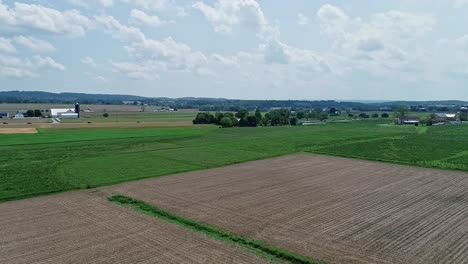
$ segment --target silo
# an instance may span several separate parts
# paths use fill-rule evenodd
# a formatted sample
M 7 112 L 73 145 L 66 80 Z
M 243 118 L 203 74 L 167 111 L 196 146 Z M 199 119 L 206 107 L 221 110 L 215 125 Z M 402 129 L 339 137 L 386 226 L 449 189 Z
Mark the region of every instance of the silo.
M 78 118 L 80 118 L 80 105 L 81 104 L 77 103 L 75 105 L 75 113 L 78 114 Z

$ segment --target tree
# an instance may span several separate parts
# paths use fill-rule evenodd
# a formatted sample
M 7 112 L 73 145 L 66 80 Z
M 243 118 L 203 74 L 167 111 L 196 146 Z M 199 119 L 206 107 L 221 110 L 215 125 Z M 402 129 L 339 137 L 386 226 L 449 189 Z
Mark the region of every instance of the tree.
M 221 121 L 225 116 L 224 114 L 220 112 L 216 112 L 215 115 L 215 121 L 214 119 L 215 124 L 220 125 L 221 125 Z
M 277 110 L 274 110 L 269 113 L 271 117 L 271 124 L 272 126 L 283 125 L 289 125 L 290 111 L 287 109 L 281 109 Z
M 257 127 L 258 125 L 257 119 L 256 115 L 249 115 L 249 117 L 248 115 L 246 119 L 247 123 L 247 126 L 252 127 Z
M 348 117 L 353 118 L 354 116 L 354 114 L 350 113 L 349 112 Z
M 245 118 L 249 115 L 249 111 L 247 109 L 243 108 L 241 109 L 237 112 L 235 116 L 240 119 L 244 119 Z
M 104 118 L 108 118 L 109 116 L 109 114 L 108 113 L 104 113 L 103 116 Z
M 42 117 L 42 115 L 41 110 L 36 110 L 38 109 L 34 110 L 34 117 Z
M 432 126 L 433 124 L 433 118 L 432 120 L 431 116 L 424 116 L 426 117 L 421 117 L 419 122 L 421 125 Z
M 220 125 L 225 128 L 229 128 L 234 126 L 233 123 L 232 119 L 229 117 L 223 117 L 220 121 Z
M 256 121 L 257 125 L 261 125 L 262 123 L 262 116 L 261 112 L 259 108 L 257 108 L 255 112 Z
M 294 116 L 292 117 L 291 117 L 289 121 L 290 121 L 290 125 L 295 126 L 299 125 L 298 124 L 298 118 Z
M 377 118 L 380 116 L 376 113 L 374 113 L 373 115 L 372 113 L 372 118 Z
M 464 107 L 460 110 L 460 120 L 463 121 L 468 121 L 468 108 Z
M 387 113 L 382 113 L 381 116 L 383 118 L 389 118 L 389 114 Z
M 359 117 L 362 118 L 366 119 L 369 118 L 369 115 L 365 113 L 363 113 L 359 114 Z
M 329 114 L 332 116 L 336 115 L 337 110 L 335 109 L 337 108 L 330 108 L 329 110 Z
M 193 121 L 193 124 L 213 124 L 215 120 L 215 118 L 213 115 L 208 112 L 200 112 L 202 113 L 198 113 L 196 117 Z
M 316 111 L 311 111 L 313 112 L 308 113 L 306 117 L 308 118 L 306 119 L 318 119 L 319 115 L 320 114 Z
M 397 118 L 401 118 L 409 116 L 408 115 L 409 111 L 407 106 L 401 105 L 403 106 L 399 106 L 395 113 L 395 115 Z
M 270 113 L 266 113 L 262 118 L 262 124 L 266 126 L 270 126 L 271 124 L 271 115 Z
M 26 115 L 25 113 L 25 117 L 34 117 L 34 111 L 32 110 L 27 110 Z
M 318 115 L 318 118 L 320 121 L 324 121 L 328 119 L 329 117 L 327 113 L 323 112 Z
M 305 112 L 303 111 L 298 111 L 297 113 L 296 111 L 296 116 L 300 121 L 300 119 L 304 119 L 305 117 Z

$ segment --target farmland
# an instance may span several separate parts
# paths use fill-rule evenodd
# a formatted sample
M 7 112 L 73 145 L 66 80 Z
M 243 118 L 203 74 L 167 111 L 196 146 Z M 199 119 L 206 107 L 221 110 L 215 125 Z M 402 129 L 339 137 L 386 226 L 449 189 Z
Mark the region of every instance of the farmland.
M 466 230 L 468 223 L 468 174 L 464 172 L 454 172 L 310 154 L 297 154 L 197 172 L 185 173 L 169 177 L 133 182 L 104 188 L 110 194 L 117 193 L 153 204 L 180 215 L 283 248 L 305 256 L 333 263 L 466 263 L 468 259 L 468 234 Z
M 2 263 L 16 264 L 25 263 L 187 263 L 270 263 L 270 262 L 239 246 L 215 240 L 152 217 L 131 211 L 108 202 L 99 192 L 83 192 L 31 199 L 10 203 L 0 204 L 0 258 Z
M 442 126 L 432 127 L 390 126 L 382 125 L 382 120 L 316 125 L 304 127 L 271 127 L 220 129 L 214 126 L 195 126 L 176 128 L 123 128 L 70 128 L 40 129 L 38 134 L 0 135 L 0 201 L 5 201 L 64 191 L 91 188 L 129 181 L 222 166 L 299 152 L 311 152 L 423 166 L 463 170 L 468 170 L 467 148 L 468 140 L 465 136 L 468 131 L 468 126 Z
M 103 119 L 103 112 L 83 113 L 81 114 L 82 118 L 78 119 L 62 119 L 62 123 L 85 123 L 89 122 L 96 123 L 118 123 L 141 122 L 164 122 L 187 123 L 191 124 L 192 121 L 196 115 L 196 112 L 192 111 L 179 111 L 175 112 L 113 112 L 109 113 L 109 117 Z

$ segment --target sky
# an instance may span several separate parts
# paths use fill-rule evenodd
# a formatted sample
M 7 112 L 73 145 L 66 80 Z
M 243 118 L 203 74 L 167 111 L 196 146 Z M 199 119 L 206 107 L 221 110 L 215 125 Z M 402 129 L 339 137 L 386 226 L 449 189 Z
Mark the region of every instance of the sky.
M 0 0 L 0 91 L 17 90 L 126 94 L 156 97 L 214 97 L 246 99 L 425 100 L 468 99 L 468 0 L 391 0 L 373 1 L 351 0 L 296 0 L 292 1 L 272 0 L 46 0 L 17 1 Z

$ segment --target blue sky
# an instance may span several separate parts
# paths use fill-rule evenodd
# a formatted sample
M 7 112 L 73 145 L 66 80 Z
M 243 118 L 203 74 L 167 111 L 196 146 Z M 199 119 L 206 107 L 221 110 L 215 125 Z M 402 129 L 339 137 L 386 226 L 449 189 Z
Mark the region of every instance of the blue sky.
M 468 0 L 421 0 L 363 1 L 359 0 L 323 1 L 297 0 L 293 1 L 237 0 L 72 0 L 55 1 L 49 0 L 18 1 L 0 0 L 0 90 L 40 90 L 56 92 L 75 92 L 129 94 L 152 96 L 183 97 L 187 96 L 253 99 L 290 99 L 417 100 L 468 99 Z

